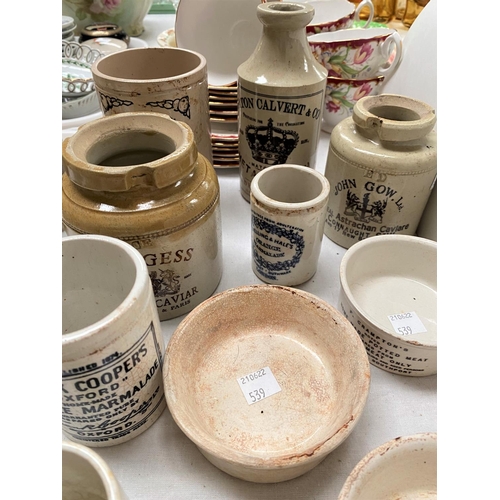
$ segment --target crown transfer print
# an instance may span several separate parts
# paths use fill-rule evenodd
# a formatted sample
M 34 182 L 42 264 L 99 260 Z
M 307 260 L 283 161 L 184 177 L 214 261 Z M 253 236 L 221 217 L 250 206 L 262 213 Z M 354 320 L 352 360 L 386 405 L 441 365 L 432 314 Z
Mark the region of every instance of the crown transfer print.
M 244 197 L 249 200 L 250 185 L 254 176 L 266 167 L 281 164 L 296 164 L 314 168 L 316 149 L 319 137 L 324 96 L 324 89 L 321 83 L 307 93 L 295 95 L 286 94 L 277 88 L 277 95 L 271 95 L 272 89 L 266 88 L 266 93 L 259 92 L 259 88 L 252 89 L 252 84 L 246 82 L 239 87 L 239 143 L 241 190 Z

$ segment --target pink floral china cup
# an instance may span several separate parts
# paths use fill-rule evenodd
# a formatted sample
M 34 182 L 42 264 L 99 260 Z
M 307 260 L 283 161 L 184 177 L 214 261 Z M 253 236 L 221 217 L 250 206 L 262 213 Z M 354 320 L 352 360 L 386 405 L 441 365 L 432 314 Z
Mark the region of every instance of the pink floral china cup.
M 315 34 L 307 38 L 314 56 L 328 71 L 328 76 L 341 78 L 356 79 L 366 79 L 381 75 L 389 78 L 400 63 L 402 55 L 402 38 L 396 30 L 388 28 L 371 28 L 367 29 L 350 29 L 333 32 Z
M 319 0 L 307 1 L 308 4 L 313 5 L 315 12 L 312 22 L 306 28 L 306 32 L 308 36 L 316 33 L 325 32 L 333 32 L 352 27 L 354 21 L 360 21 L 359 14 L 364 7 L 369 7 L 369 16 L 362 28 L 367 28 L 373 19 L 374 13 L 374 8 L 371 0 L 362 0 L 357 6 L 347 0 Z
M 384 80 L 384 76 L 379 76 L 374 78 L 357 80 L 332 77 L 327 78 L 325 101 L 325 107 L 323 111 L 322 128 L 323 131 L 330 133 L 337 124 L 344 119 L 352 115 L 354 106 L 361 98 L 371 95 L 377 95 Z

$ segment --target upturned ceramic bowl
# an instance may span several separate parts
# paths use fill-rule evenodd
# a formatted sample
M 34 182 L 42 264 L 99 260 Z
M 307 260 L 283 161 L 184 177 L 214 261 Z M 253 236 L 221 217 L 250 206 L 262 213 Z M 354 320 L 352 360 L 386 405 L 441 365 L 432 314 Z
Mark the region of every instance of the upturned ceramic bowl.
M 409 436 L 399 437 L 383 444 L 366 455 L 356 466 L 347 479 L 339 495 L 338 500 L 408 499 L 432 500 L 437 498 L 437 433 L 422 433 Z
M 346 251 L 340 265 L 340 308 L 357 331 L 365 346 L 371 364 L 392 373 L 410 376 L 421 376 L 437 374 L 437 242 L 416 236 L 389 234 L 370 237 L 356 243 Z M 381 226 L 389 232 L 398 228 Z
M 315 467 L 349 436 L 361 416 L 369 392 L 370 370 L 365 350 L 356 332 L 338 310 L 315 296 L 297 289 L 272 285 L 253 285 L 229 289 L 210 298 L 196 308 L 180 323 L 167 346 L 163 370 L 167 403 L 175 422 L 211 463 L 228 474 L 248 481 L 264 483 L 280 482 L 300 476 Z

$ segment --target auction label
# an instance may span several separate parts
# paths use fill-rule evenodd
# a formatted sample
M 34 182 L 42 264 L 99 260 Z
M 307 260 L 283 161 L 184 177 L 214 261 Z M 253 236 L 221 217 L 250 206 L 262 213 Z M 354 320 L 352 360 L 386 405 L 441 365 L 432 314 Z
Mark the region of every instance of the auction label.
M 427 332 L 427 330 L 422 322 L 415 312 L 409 312 L 405 313 L 399 313 L 387 316 L 389 319 L 396 333 L 404 336 Z
M 246 400 L 249 405 L 256 403 L 281 391 L 281 388 L 269 367 L 265 367 L 238 378 L 238 383 L 244 395 Z
M 145 424 L 156 411 L 162 411 L 165 404 L 161 373 L 162 359 L 161 347 L 157 341 L 153 323 L 150 323 L 143 335 L 124 352 L 103 352 L 103 358 L 98 362 L 90 362 L 86 364 L 69 368 L 65 363 L 62 375 L 62 417 L 64 432 L 78 441 L 97 442 L 116 440 L 133 432 Z

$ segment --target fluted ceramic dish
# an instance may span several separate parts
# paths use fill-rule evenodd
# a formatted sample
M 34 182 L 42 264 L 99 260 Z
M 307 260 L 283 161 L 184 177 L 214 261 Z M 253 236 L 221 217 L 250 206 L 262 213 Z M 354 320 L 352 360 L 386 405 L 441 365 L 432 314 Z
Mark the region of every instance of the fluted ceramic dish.
M 62 107 L 62 119 L 67 120 L 81 117 L 93 114 L 99 112 L 99 102 L 96 91 L 93 91 L 78 98 L 68 99 L 63 98 Z
M 437 433 L 421 433 L 415 435 L 399 437 L 383 444 L 366 455 L 356 466 L 347 479 L 339 495 L 338 500 L 437 500 Z
M 91 69 L 92 64 L 103 56 L 103 53 L 93 48 L 74 42 L 63 40 L 62 43 L 62 97 L 71 98 L 78 98 L 89 94 L 95 90 Z
M 166 398 L 171 414 L 179 427 L 212 464 L 231 475 L 248 481 L 266 483 L 285 481 L 300 476 L 315 467 L 346 439 L 354 429 L 363 411 L 369 390 L 370 370 L 366 353 L 357 333 L 339 311 L 316 296 L 298 289 L 269 285 L 253 285 L 229 289 L 208 299 L 188 314 L 173 334 L 166 350 L 163 370 Z

